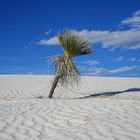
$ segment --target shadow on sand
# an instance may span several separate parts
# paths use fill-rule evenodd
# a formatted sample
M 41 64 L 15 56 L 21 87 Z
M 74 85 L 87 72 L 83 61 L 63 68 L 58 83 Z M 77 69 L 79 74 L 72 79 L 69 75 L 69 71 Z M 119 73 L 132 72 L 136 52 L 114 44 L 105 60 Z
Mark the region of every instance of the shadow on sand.
M 111 96 L 123 93 L 128 92 L 139 92 L 140 90 L 140 88 L 132 88 L 125 90 L 121 91 L 107 92 L 102 92 L 102 93 L 87 95 L 89 96 L 80 97 L 77 99 L 82 99 L 94 97 L 98 97 L 103 96 L 103 97 L 107 96 Z

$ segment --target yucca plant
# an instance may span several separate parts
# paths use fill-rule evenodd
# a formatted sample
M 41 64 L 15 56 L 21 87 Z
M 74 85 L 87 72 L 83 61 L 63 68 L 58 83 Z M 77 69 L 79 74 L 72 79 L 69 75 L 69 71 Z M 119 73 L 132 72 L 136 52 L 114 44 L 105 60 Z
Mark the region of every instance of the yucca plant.
M 79 55 L 83 55 L 91 53 L 91 49 L 89 44 L 87 40 L 77 33 L 73 31 L 69 30 L 58 34 L 58 39 L 61 46 L 64 51 L 64 55 L 60 56 L 57 57 L 53 59 L 53 61 L 55 64 L 55 75 L 54 80 L 51 87 L 50 92 L 48 96 L 50 98 L 52 98 L 52 96 L 56 87 L 59 81 L 62 86 L 66 86 L 71 85 L 78 84 L 78 83 L 80 79 L 80 75 L 76 67 L 73 62 L 72 57 L 79 56 Z

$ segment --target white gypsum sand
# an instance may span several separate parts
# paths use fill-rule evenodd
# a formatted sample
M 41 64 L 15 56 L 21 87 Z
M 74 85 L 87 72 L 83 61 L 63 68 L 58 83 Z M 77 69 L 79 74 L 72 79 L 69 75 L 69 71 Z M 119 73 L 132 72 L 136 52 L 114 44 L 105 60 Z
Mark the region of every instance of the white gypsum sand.
M 59 86 L 56 89 L 54 95 L 52 99 L 47 98 L 51 85 L 53 78 L 52 76 L 44 76 L 22 75 L 1 75 L 0 78 L 0 140 L 106 140 L 140 140 L 140 78 L 118 78 L 96 77 L 82 77 L 82 81 L 79 87 L 75 87 L 63 88 Z

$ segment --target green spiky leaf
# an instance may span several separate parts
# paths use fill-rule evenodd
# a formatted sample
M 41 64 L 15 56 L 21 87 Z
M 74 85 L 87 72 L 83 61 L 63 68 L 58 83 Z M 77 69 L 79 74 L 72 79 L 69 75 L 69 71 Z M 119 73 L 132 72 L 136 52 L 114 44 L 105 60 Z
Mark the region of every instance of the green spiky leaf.
M 91 53 L 91 49 L 89 45 L 88 40 L 87 42 L 84 38 L 73 31 L 67 31 L 63 33 L 64 34 L 60 33 L 58 34 L 58 38 L 61 45 L 64 50 L 66 56 L 71 57 L 81 55 L 87 54 Z

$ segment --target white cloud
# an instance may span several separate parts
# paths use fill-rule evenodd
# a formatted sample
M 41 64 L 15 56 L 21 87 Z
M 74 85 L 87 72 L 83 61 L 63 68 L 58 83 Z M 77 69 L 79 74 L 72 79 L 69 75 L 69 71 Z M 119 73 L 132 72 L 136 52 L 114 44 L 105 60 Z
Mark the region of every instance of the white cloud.
M 56 36 L 52 37 L 54 38 L 47 39 L 43 39 L 38 42 L 39 45 L 58 45 L 59 43 L 59 42 Z
M 116 31 L 112 32 L 108 31 L 93 31 L 95 30 L 88 31 L 90 30 L 75 31 L 86 38 L 88 39 L 91 44 L 100 43 L 101 43 L 103 48 L 115 49 L 117 48 L 134 49 L 140 49 L 140 31 L 135 29 L 130 29 L 132 30 L 120 31 Z M 39 41 L 38 44 L 43 45 L 58 45 L 59 43 L 59 42 L 56 36 L 53 37 L 45 40 L 45 39 Z
M 140 10 L 138 10 L 132 15 L 135 16 L 140 16 Z
M 99 61 L 93 60 L 86 60 L 88 61 L 83 61 L 82 64 L 86 64 L 92 66 L 90 65 L 95 65 L 99 64 Z
M 120 61 L 119 62 L 124 60 L 124 57 L 120 56 L 121 57 L 117 57 L 116 60 L 116 61 Z
M 119 30 L 113 31 L 105 30 L 107 31 L 93 30 L 89 30 L 85 29 L 80 31 L 74 30 L 76 34 L 77 33 L 78 33 L 84 37 L 92 44 L 101 43 L 101 46 L 108 49 L 113 50 L 117 48 L 132 49 L 140 49 L 140 29 L 138 28 L 132 28 L 128 30 Z M 53 37 L 49 39 L 44 39 L 39 41 L 38 44 L 43 45 L 58 45 L 59 43 L 59 42 L 56 36 Z M 120 23 L 123 25 L 125 25 L 129 23 L 128 20 L 132 19 L 134 20 L 133 18 L 139 19 L 140 17 L 140 10 L 134 13 L 132 18 L 129 18 L 125 19 Z M 140 25 L 140 21 L 138 19 L 136 24 L 136 22 L 135 22 L 129 24 L 133 25 L 132 27 Z
M 136 62 L 140 62 L 140 58 L 133 57 L 129 58 L 127 58 L 127 59 L 122 56 L 120 56 L 118 57 L 114 60 L 119 62 L 122 61 L 127 61 Z
M 128 25 L 135 28 L 140 28 L 140 10 L 139 10 L 135 12 L 132 17 L 129 17 L 123 20 L 122 20 L 121 24 L 124 25 Z
M 120 68 L 114 69 L 107 69 L 100 67 L 93 67 L 88 69 L 87 72 L 88 70 L 88 75 L 100 75 L 115 74 L 122 73 L 135 70 L 140 68 L 136 66 L 125 66 Z
M 103 75 L 107 74 L 107 69 L 105 69 L 101 67 L 93 67 L 87 70 L 89 71 L 87 72 L 89 76 L 90 75 Z
M 82 36 L 83 36 L 87 39 L 88 39 L 89 42 L 93 44 L 95 43 L 102 42 L 106 41 L 110 33 L 109 31 L 100 31 L 92 30 L 90 31 L 85 29 L 80 31 L 75 31 L 78 33 Z
M 134 61 L 138 60 L 134 57 L 133 57 L 129 59 L 131 60 L 130 61 L 134 62 Z
M 134 49 L 139 49 L 140 47 L 140 31 L 139 31 L 135 29 L 130 29 L 132 30 L 120 31 L 116 31 L 112 32 L 106 31 L 93 31 L 83 30 L 78 33 L 86 37 L 90 42 L 90 43 L 94 44 L 97 43 L 101 43 L 103 48 L 108 48 L 113 49 L 117 48 Z
M 135 62 L 140 62 L 140 58 L 132 57 L 133 58 L 128 58 L 128 61 Z
M 113 74 L 125 72 L 133 70 L 137 68 L 137 66 L 124 66 L 126 67 L 122 67 L 117 69 L 109 70 L 108 73 Z

